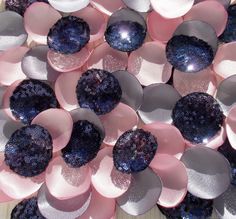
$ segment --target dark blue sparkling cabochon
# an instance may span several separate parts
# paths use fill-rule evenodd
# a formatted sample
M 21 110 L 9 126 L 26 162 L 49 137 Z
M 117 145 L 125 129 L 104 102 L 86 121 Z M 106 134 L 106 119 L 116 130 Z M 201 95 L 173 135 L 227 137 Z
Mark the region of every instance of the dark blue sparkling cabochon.
M 11 219 L 46 219 L 40 212 L 37 203 L 37 199 L 36 197 L 32 197 L 32 198 L 21 201 L 20 203 L 16 205 L 14 209 L 12 210 L 11 215 Z
M 204 41 L 193 36 L 177 35 L 178 36 L 174 36 L 168 41 L 166 49 L 166 56 L 168 61 L 170 62 L 173 67 L 180 71 L 185 72 L 197 72 L 202 70 L 209 66 L 212 62 L 214 58 L 214 53 L 212 48 L 209 44 Z
M 227 43 L 231 42 L 236 41 L 236 5 L 230 5 L 228 9 L 228 19 L 226 27 L 223 33 L 219 38 L 220 41 Z
M 174 208 L 165 208 L 163 207 L 158 205 L 158 207 L 163 214 L 168 218 L 166 219 L 207 219 L 211 217 L 213 209 L 213 201 L 211 200 L 207 200 L 198 198 L 189 193 L 188 192 L 185 198 L 181 204 Z
M 22 176 L 28 177 L 32 177 L 38 175 L 44 171 L 48 165 L 48 164 L 52 157 L 52 150 L 53 148 L 52 143 L 52 139 L 50 134 L 47 130 L 42 127 L 38 125 L 29 125 L 17 130 L 13 133 L 5 147 L 5 162 L 10 168 L 12 170 L 16 173 Z
M 218 103 L 211 95 L 204 93 L 196 92 L 183 97 L 177 102 L 172 112 L 173 123 L 180 131 L 185 139 L 195 144 L 207 142 L 210 138 L 214 137 L 221 128 L 222 127 L 224 118 L 222 109 Z
M 102 139 L 99 130 L 91 123 L 86 120 L 81 120 L 74 123 L 71 138 L 69 142 L 66 147 L 62 149 L 62 156 L 66 163 L 70 165 L 72 167 L 80 167 L 86 164 L 96 157 L 97 154 L 100 149 Z
M 50 49 L 56 52 L 66 54 L 72 54 L 78 52 L 89 42 L 90 38 L 90 30 L 89 26 L 83 19 L 73 16 L 68 16 L 62 18 L 55 23 L 48 33 L 47 42 Z
M 102 115 L 108 113 L 114 109 L 121 100 L 122 92 L 121 88 L 117 79 L 110 73 L 104 70 L 94 69 L 90 69 L 84 73 L 79 80 L 76 88 L 76 92 L 79 105 L 83 108 L 87 108 L 92 110 L 98 115 Z
M 121 135 L 117 141 L 113 149 L 113 158 L 116 169 L 124 173 L 132 173 L 139 172 L 147 168 L 154 157 L 157 149 L 158 145 L 156 138 L 149 132 L 145 131 L 141 129 L 134 130 L 130 130 Z
M 30 80 L 25 80 L 20 83 L 16 88 L 10 98 L 10 108 L 12 113 L 15 118 L 19 120 L 23 123 L 26 124 L 30 124 L 31 122 L 34 118 L 36 116 L 41 112 L 50 108 L 55 108 L 59 107 L 59 104 L 56 98 L 55 94 L 53 90 L 50 86 L 45 83 L 38 80 L 28 79 Z
M 118 21 L 108 26 L 108 27 L 105 33 L 105 38 L 107 42 L 112 48 L 125 52 L 130 52 L 136 50 L 143 44 L 144 40 L 145 40 L 147 29 L 137 22 L 131 21 Z

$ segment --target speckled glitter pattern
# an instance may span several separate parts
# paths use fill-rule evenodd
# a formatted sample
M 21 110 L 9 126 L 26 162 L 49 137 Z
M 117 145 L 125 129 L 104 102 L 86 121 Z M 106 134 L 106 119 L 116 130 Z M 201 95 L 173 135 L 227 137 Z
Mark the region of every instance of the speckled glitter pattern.
M 113 153 L 114 165 L 117 169 L 118 170 L 124 173 L 132 173 L 139 172 L 147 168 L 154 157 L 155 154 L 157 149 L 158 144 L 156 138 L 149 132 L 145 131 L 141 129 L 136 129 L 135 131 L 131 130 L 126 132 L 120 136 L 113 149 Z
M 174 125 L 179 129 L 185 139 L 195 144 L 200 143 L 208 142 L 209 139 L 216 135 L 218 131 L 222 128 L 224 118 L 222 109 L 215 99 L 210 95 L 205 93 L 195 92 L 181 98 L 176 104 L 173 110 L 172 115 Z
M 97 128 L 91 123 L 86 120 L 82 120 L 75 123 L 74 122 L 71 138 L 69 142 L 66 147 L 62 150 L 62 156 L 66 163 L 70 165 L 72 167 L 80 167 L 86 164 L 90 161 L 95 158 L 100 148 L 101 142 L 101 136 Z
M 78 52 L 89 42 L 90 38 L 90 29 L 88 24 L 83 20 L 77 17 L 73 16 L 66 16 L 68 17 L 64 17 L 57 21 L 54 25 L 50 30 L 47 38 L 47 42 L 50 49 L 56 52 L 62 53 L 65 54 L 72 54 Z
M 158 206 L 160 210 L 167 218 L 168 219 L 207 219 L 211 217 L 213 209 L 213 201 L 211 200 L 207 200 L 198 198 L 194 196 L 189 193 L 188 192 L 185 198 L 181 204 L 174 208 L 166 208 L 159 206 Z
M 145 39 L 146 35 L 146 29 L 142 25 L 137 22 L 127 21 L 120 21 L 113 24 L 108 27 L 105 33 L 105 38 L 107 42 L 112 48 L 125 52 L 130 52 L 135 50 L 139 48 L 143 43 Z
M 30 124 L 34 117 L 38 115 L 41 112 L 47 109 L 51 108 L 55 108 L 59 107 L 59 105 L 53 90 L 50 86 L 45 83 L 38 80 L 35 80 L 31 79 L 29 80 L 25 80 L 20 83 L 14 91 L 12 96 L 10 98 L 10 108 L 12 113 L 15 118 L 19 120 L 23 123 L 26 124 Z
M 11 215 L 11 219 L 45 219 L 47 218 L 43 217 L 38 208 L 37 202 L 37 198 L 35 197 L 33 197 L 29 199 L 26 199 L 22 201 L 18 204 L 15 207 L 12 211 Z
M 80 107 L 84 108 L 88 108 L 94 111 L 98 115 L 102 115 L 108 113 L 114 109 L 121 100 L 122 92 L 121 88 L 117 79 L 110 73 L 104 70 L 94 69 L 90 69 L 83 74 L 78 82 L 76 89 L 77 97 Z
M 10 168 L 12 170 L 16 173 L 22 176 L 28 177 L 32 177 L 38 175 L 44 171 L 48 165 L 48 164 L 52 157 L 52 139 L 48 131 L 42 127 L 38 125 L 30 125 L 17 130 L 13 133 L 5 147 L 5 162 Z
M 193 36 L 190 36 L 178 35 L 173 37 L 168 41 L 166 49 L 166 53 L 167 59 L 173 66 L 175 68 L 180 71 L 185 72 L 197 72 L 202 70 L 209 66 L 212 62 L 214 58 L 213 48 L 204 41 Z

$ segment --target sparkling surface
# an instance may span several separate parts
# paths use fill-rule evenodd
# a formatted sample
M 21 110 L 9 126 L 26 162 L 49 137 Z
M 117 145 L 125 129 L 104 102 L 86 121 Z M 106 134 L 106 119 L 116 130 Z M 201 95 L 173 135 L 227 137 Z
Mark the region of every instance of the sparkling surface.
M 83 74 L 78 82 L 76 89 L 77 97 L 80 107 L 84 108 L 88 108 L 94 111 L 98 115 L 102 115 L 107 113 L 114 109 L 121 100 L 122 92 L 121 88 L 117 79 L 110 73 L 106 71 L 97 69 L 90 69 Z
M 223 112 L 220 106 L 217 102 L 212 96 L 205 93 L 197 92 L 183 97 L 177 102 L 173 110 L 172 115 L 173 122 L 175 126 L 179 129 L 182 134 L 184 138 L 193 143 L 206 143 L 210 138 L 215 136 L 218 131 L 220 131 L 221 127 L 223 123 Z
M 211 200 L 207 200 L 198 198 L 194 196 L 189 193 L 188 192 L 185 198 L 181 204 L 174 208 L 166 208 L 159 206 L 158 206 L 160 210 L 167 218 L 168 219 L 206 219 L 211 217 L 213 209 L 213 201 Z
M 65 54 L 72 54 L 78 52 L 87 44 L 90 39 L 90 29 L 88 24 L 83 20 L 77 17 L 73 16 L 66 16 L 68 17 L 64 17 L 57 21 L 54 25 L 50 30 L 47 38 L 47 42 L 50 49 L 56 52 L 62 53 Z
M 48 165 L 48 164 L 52 157 L 52 139 L 48 131 L 42 127 L 37 125 L 30 125 L 17 130 L 13 133 L 5 147 L 5 162 L 10 168 L 12 170 L 21 176 L 30 177 L 38 175 L 44 171 Z
M 119 139 L 117 141 L 114 147 L 113 152 L 114 166 L 120 171 L 126 173 L 130 173 L 139 172 L 147 168 L 154 157 L 155 154 L 157 149 L 158 144 L 156 138 L 149 132 L 145 131 L 141 129 L 137 129 L 134 131 L 130 130 L 121 135 Z
M 214 58 L 214 55 L 212 47 L 202 40 L 199 39 L 193 36 L 190 36 L 178 35 L 173 37 L 168 41 L 166 49 L 166 53 L 167 59 L 173 66 L 175 68 L 180 71 L 185 72 L 197 72 L 202 70 L 209 66 L 212 62 Z
M 66 163 L 73 167 L 80 167 L 86 164 L 90 161 L 95 158 L 100 148 L 101 142 L 101 136 L 97 128 L 91 123 L 86 120 L 82 120 L 75 123 L 74 122 L 71 138 L 69 142 L 66 147 L 62 150 L 62 156 Z
M 105 38 L 107 42 L 112 48 L 125 52 L 129 52 L 138 49 L 143 43 L 146 36 L 146 30 L 142 25 L 137 22 L 127 21 L 120 21 L 110 25 L 107 29 L 105 33 Z
M 35 80 L 31 79 L 29 80 L 25 80 L 20 83 L 16 88 L 13 93 L 13 94 L 10 98 L 10 108 L 13 115 L 22 122 L 26 124 L 29 124 L 33 119 L 33 118 L 41 112 L 47 109 L 52 108 L 57 108 L 59 105 L 55 96 L 54 92 L 50 86 L 38 80 Z

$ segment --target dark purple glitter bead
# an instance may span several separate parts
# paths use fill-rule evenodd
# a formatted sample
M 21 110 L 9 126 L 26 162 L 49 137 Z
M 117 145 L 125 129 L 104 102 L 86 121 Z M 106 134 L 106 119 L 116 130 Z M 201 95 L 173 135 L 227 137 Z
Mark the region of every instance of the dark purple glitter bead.
M 40 212 L 37 203 L 37 198 L 35 197 L 21 201 L 19 204 L 18 203 L 12 211 L 11 214 L 11 219 L 46 219 Z
M 211 138 L 214 137 L 221 128 L 222 127 L 224 118 L 222 109 L 218 103 L 211 95 L 204 93 L 199 92 L 195 92 L 181 98 L 176 104 L 173 110 L 172 115 L 173 122 L 175 126 L 179 129 L 182 134 L 184 138 L 193 143 L 202 143 L 207 141 Z
M 10 108 L 13 115 L 23 123 L 26 124 L 30 124 L 31 122 L 34 118 L 36 116 L 41 112 L 50 108 L 55 108 L 59 107 L 59 105 L 54 92 L 52 88 L 48 85 L 38 80 L 35 80 L 31 79 L 29 80 L 25 80 L 20 83 L 16 88 L 13 93 L 13 94 L 10 98 Z
M 155 137 L 149 132 L 145 131 L 141 129 L 138 129 L 134 130 L 130 130 L 121 135 L 117 141 L 113 149 L 113 158 L 116 169 L 124 173 L 130 173 L 139 172 L 147 168 L 154 157 L 157 149 L 158 144 Z
M 73 167 L 78 167 L 82 166 L 86 164 L 96 157 L 97 154 L 100 149 L 102 139 L 100 133 L 96 127 L 91 123 L 86 120 L 82 120 L 75 123 L 74 122 L 71 138 L 69 142 L 66 147 L 62 149 L 62 156 L 66 163 Z
M 78 82 L 76 89 L 77 97 L 80 107 L 84 108 L 88 108 L 94 111 L 98 115 L 102 115 L 108 113 L 114 109 L 121 100 L 122 92 L 121 88 L 117 79 L 110 73 L 104 70 L 94 69 L 90 69 L 83 74 Z
M 89 42 L 90 38 L 90 29 L 88 24 L 83 20 L 77 17 L 73 16 L 66 16 L 68 17 L 64 17 L 57 21 L 54 25 L 50 30 L 47 38 L 47 42 L 50 49 L 56 52 L 62 53 L 65 54 L 72 54 L 78 52 Z
M 22 176 L 28 177 L 32 177 L 38 175 L 44 171 L 48 165 L 48 164 L 52 157 L 52 139 L 49 132 L 41 126 L 37 125 L 30 125 L 17 130 L 13 133 L 5 147 L 5 162 L 10 168 L 12 170 L 16 173 Z
M 185 198 L 181 204 L 174 208 L 165 208 L 161 206 L 158 205 L 158 207 L 163 214 L 168 218 L 166 219 L 207 219 L 211 217 L 213 209 L 213 201 L 211 200 L 207 200 L 198 198 L 194 196 L 189 193 L 188 192 Z
M 178 35 L 173 37 L 168 41 L 166 49 L 166 53 L 167 59 L 173 66 L 175 68 L 180 71 L 185 72 L 197 72 L 202 70 L 209 66 L 212 62 L 214 58 L 214 53 L 212 47 L 209 45 L 204 41 L 193 36 L 190 36 Z

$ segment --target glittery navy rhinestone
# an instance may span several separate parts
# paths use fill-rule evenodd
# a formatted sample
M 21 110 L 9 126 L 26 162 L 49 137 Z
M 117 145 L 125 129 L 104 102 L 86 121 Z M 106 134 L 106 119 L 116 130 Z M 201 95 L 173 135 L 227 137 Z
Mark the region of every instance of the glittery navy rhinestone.
M 122 92 L 121 88 L 117 79 L 110 73 L 106 71 L 97 69 L 90 69 L 83 74 L 78 82 L 76 89 L 77 97 L 79 104 L 82 108 L 88 108 L 94 111 L 98 115 L 106 114 L 114 109 L 121 100 Z
M 181 204 L 174 208 L 166 208 L 159 206 L 158 206 L 160 210 L 167 218 L 168 219 L 207 219 L 211 217 L 213 209 L 213 201 L 211 200 L 207 200 L 198 198 L 194 196 L 189 193 L 188 192 L 185 198 Z
M 5 162 L 10 168 L 12 170 L 16 173 L 22 176 L 28 177 L 32 177 L 38 175 L 44 171 L 48 165 L 48 164 L 52 157 L 52 139 L 48 131 L 42 127 L 38 125 L 30 125 L 17 130 L 13 133 L 5 147 Z
M 231 184 L 235 185 L 236 187 L 236 150 L 232 148 L 228 140 L 229 139 L 227 139 L 222 146 L 218 148 L 218 151 L 226 157 L 229 162 L 231 167 L 231 171 L 232 179 Z
M 214 58 L 214 53 L 212 47 L 209 45 L 204 41 L 193 36 L 190 36 L 178 35 L 173 37 L 168 41 L 166 49 L 166 53 L 167 59 L 173 66 L 175 68 L 180 71 L 185 72 L 197 72 L 202 70 L 209 66 L 212 62 Z
M 130 52 L 135 50 L 139 48 L 143 43 L 145 39 L 146 35 L 146 29 L 142 25 L 137 22 L 129 21 L 120 21 L 110 25 L 107 29 L 105 33 L 105 38 L 107 42 L 112 48 L 125 52 Z
M 174 125 L 179 129 L 182 134 L 184 138 L 193 143 L 204 143 L 208 141 L 211 137 L 215 136 L 218 131 L 220 131 L 224 119 L 223 112 L 220 106 L 215 99 L 211 96 L 205 93 L 196 92 L 183 97 L 177 102 L 173 110 L 172 115 Z
M 114 164 L 117 169 L 118 170 L 124 173 L 130 173 L 139 172 L 147 168 L 154 157 L 155 154 L 157 149 L 158 144 L 155 137 L 149 132 L 145 131 L 141 129 L 137 129 L 135 130 L 130 130 L 121 135 L 115 145 L 113 149 L 113 154 Z
M 65 54 L 72 54 L 78 52 L 87 44 L 90 39 L 90 29 L 88 24 L 83 20 L 77 17 L 73 16 L 66 16 L 68 17 L 64 17 L 57 21 L 54 25 L 50 30 L 47 38 L 47 42 L 50 49 L 56 52 L 62 53 Z
M 66 147 L 62 150 L 62 156 L 67 164 L 68 164 L 73 167 L 78 167 L 82 166 L 86 164 L 90 161 L 95 158 L 100 148 L 101 142 L 101 137 L 100 133 L 96 127 L 91 123 L 86 120 L 81 120 L 74 123 L 71 138 L 69 142 Z
M 219 37 L 220 41 L 227 43 L 231 42 L 236 41 L 236 5 L 231 5 L 228 9 L 228 19 L 226 27 L 222 35 Z
M 23 123 L 26 124 L 30 124 L 30 123 L 36 115 L 45 110 L 51 108 L 55 108 L 59 107 L 56 97 L 52 88 L 48 85 L 47 84 L 37 80 L 29 79 L 31 80 L 25 80 L 20 83 L 14 91 L 12 96 L 10 98 L 10 108 L 13 115 Z

